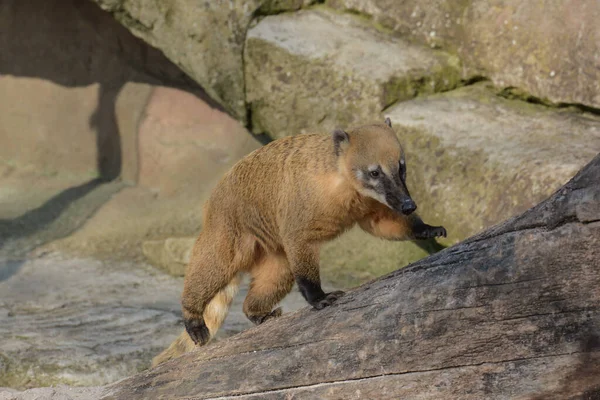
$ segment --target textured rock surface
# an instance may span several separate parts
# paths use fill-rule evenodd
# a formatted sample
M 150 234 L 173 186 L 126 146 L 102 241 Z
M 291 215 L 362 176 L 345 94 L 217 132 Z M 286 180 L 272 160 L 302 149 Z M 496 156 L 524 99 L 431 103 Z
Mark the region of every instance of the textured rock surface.
M 83 385 L 95 385 L 108 383 L 146 368 L 152 357 L 168 344 L 179 329 L 179 297 L 181 281 L 152 271 L 123 263 L 106 264 L 88 259 L 64 260 L 53 256 L 30 260 L 3 260 L 0 266 L 0 357 L 4 365 L 0 380 L 0 386 L 21 387 L 44 386 L 59 383 Z
M 136 186 L 125 188 L 108 202 L 75 234 L 51 245 L 52 249 L 99 257 L 116 256 L 127 258 L 142 256 L 142 243 L 148 240 L 163 239 L 174 236 L 196 236 L 200 229 L 204 199 L 219 179 L 240 157 L 261 146 L 241 124 L 223 112 L 214 108 L 197 97 L 177 89 L 158 87 L 153 90 L 138 124 L 138 149 L 139 169 Z
M 106 399 L 146 399 L 179 397 L 248 399 L 319 398 L 337 399 L 358 398 L 394 399 L 403 398 L 445 399 L 518 398 L 540 399 L 565 398 L 596 398 L 600 392 L 600 251 L 598 244 L 600 231 L 600 158 L 599 154 L 584 170 L 551 198 L 523 214 L 458 245 L 357 289 L 322 311 L 306 310 L 271 321 L 212 347 L 193 352 L 111 386 Z
M 421 249 L 411 242 L 394 242 L 376 238 L 356 227 L 334 240 L 324 245 L 321 252 L 321 273 L 322 279 L 330 280 L 344 288 L 349 288 L 376 278 L 424 257 L 428 255 L 427 251 Z
M 597 22 L 600 18 L 600 3 L 592 1 L 570 2 L 545 1 L 541 4 L 511 0 L 495 0 L 484 2 L 475 2 L 467 11 L 467 36 L 460 53 L 467 66 L 476 73 L 488 75 L 499 87 L 516 87 L 553 102 L 581 103 L 600 109 L 600 28 Z M 540 13 L 541 6 L 545 12 Z
M 186 238 L 168 238 L 164 240 L 153 240 L 144 242 L 142 249 L 144 256 L 154 265 L 162 268 L 171 275 L 176 276 L 184 276 L 186 267 L 191 255 L 192 248 L 196 240 L 194 237 L 188 237 Z
M 182 288 L 182 279 L 171 277 L 145 265 L 122 262 L 102 262 L 90 259 L 66 259 L 53 255 L 31 260 L 11 259 L 0 259 L 0 387 L 29 387 L 55 385 L 59 383 L 81 386 L 107 384 L 150 367 L 151 358 L 167 347 L 182 330 L 179 299 Z M 253 326 L 242 313 L 242 303 L 248 287 L 245 282 L 233 303 L 230 314 L 217 336 L 218 340 Z M 282 302 L 285 312 L 307 306 L 305 302 L 295 290 Z
M 450 0 L 406 0 L 399 2 L 392 0 L 327 0 L 326 5 L 338 10 L 348 10 L 366 17 L 382 28 L 389 30 L 389 33 L 434 48 L 443 48 L 456 51 L 464 37 L 464 14 L 467 8 L 472 2 L 471 0 L 462 1 Z
M 93 0 L 110 13 L 135 35 L 142 38 L 153 46 L 163 51 L 165 55 L 203 87 L 211 97 L 221 104 L 238 119 L 245 121 L 246 111 L 244 100 L 244 88 L 242 54 L 247 28 L 255 12 L 264 13 L 278 12 L 290 9 L 296 9 L 311 2 L 307 0 L 264 0 L 209 1 L 201 2 L 189 0 L 177 0 L 169 2 L 155 2 L 150 4 L 144 0 Z
M 6 0 L 0 6 L 0 139 L 0 218 L 13 218 L 44 203 L 57 193 L 100 176 L 109 180 L 120 174 L 125 180 L 134 181 L 137 173 L 137 161 L 135 157 L 136 126 L 130 122 L 138 118 L 143 109 L 152 85 L 159 84 L 194 87 L 191 81 L 159 52 L 133 36 L 108 15 L 86 0 Z
M 396 101 L 409 99 L 418 94 L 429 93 L 454 87 L 459 80 L 458 60 L 446 54 L 410 45 L 398 39 L 391 38 L 352 16 L 335 13 L 324 9 L 317 9 L 266 17 L 249 30 L 245 51 L 245 68 L 247 101 L 251 110 L 252 128 L 255 133 L 266 133 L 275 138 L 320 129 L 327 129 L 354 124 L 377 117 L 383 109 Z
M 462 1 L 440 0 L 410 0 L 399 3 L 393 0 L 328 0 L 327 4 L 338 9 L 348 9 L 368 15 L 378 24 L 409 40 L 444 49 L 460 56 L 468 75 L 482 75 L 492 79 L 495 84 L 501 87 L 517 87 L 537 97 L 560 103 L 580 103 L 600 109 L 600 29 L 597 22 L 600 17 L 600 3 L 592 1 L 566 2 L 548 0 L 540 2 L 524 2 L 516 0 Z
M 449 237 L 462 239 L 484 228 L 525 210 L 555 191 L 600 151 L 600 117 L 567 109 L 559 110 L 519 101 L 509 100 L 495 95 L 487 83 L 470 86 L 446 93 L 419 98 L 409 102 L 400 103 L 385 112 L 390 117 L 407 152 L 408 184 L 423 214 L 436 223 L 443 223 L 449 230 Z
M 108 14 L 87 0 L 25 0 L 3 2 L 0 6 L 0 130 L 0 255 L 22 255 L 39 245 L 70 235 L 90 218 L 83 233 L 52 244 L 53 249 L 94 256 L 142 257 L 141 244 L 144 240 L 180 235 L 195 235 L 199 230 L 203 197 L 221 174 L 239 158 L 260 145 L 238 122 L 220 110 L 202 91 L 159 51 L 136 38 Z M 127 184 L 114 182 L 107 184 L 96 178 L 111 180 L 118 176 Z
M 203 93 L 197 85 L 158 51 L 132 35 L 109 15 L 87 0 L 7 0 L 0 4 L 0 133 L 0 254 L 23 254 L 35 247 L 71 233 L 79 227 L 114 194 L 125 186 L 121 183 L 102 183 L 118 176 L 131 185 L 138 179 L 138 124 L 145 111 L 147 102 L 158 84 L 185 88 L 199 98 Z
M 19 391 L 8 388 L 4 388 L 0 387 L 0 400 L 86 400 L 99 399 L 106 393 L 106 389 L 102 387 L 71 387 L 64 385 L 56 385 L 58 386 L 43 388 L 36 388 L 23 391 Z

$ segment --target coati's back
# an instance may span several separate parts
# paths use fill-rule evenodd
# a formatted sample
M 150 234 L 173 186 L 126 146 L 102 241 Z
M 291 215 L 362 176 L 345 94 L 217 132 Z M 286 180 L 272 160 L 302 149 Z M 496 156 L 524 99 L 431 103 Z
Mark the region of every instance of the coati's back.
M 281 139 L 274 141 L 251 153 L 237 163 L 222 179 L 212 193 L 206 206 L 205 225 L 228 223 L 229 228 L 242 228 L 241 224 L 248 222 L 250 226 L 259 225 L 273 232 L 277 231 L 275 218 L 278 214 L 279 205 L 288 201 L 290 194 L 304 191 L 309 192 L 309 188 L 301 186 L 311 185 L 311 177 L 336 170 L 336 160 L 330 134 L 302 134 Z M 290 191 L 291 186 L 296 190 Z

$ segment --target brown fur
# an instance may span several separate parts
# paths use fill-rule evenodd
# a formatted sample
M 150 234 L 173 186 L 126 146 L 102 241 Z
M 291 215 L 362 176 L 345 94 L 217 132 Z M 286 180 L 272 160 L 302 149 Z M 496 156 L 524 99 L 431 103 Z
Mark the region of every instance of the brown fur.
M 224 288 L 236 286 L 239 273 L 248 271 L 252 278 L 249 291 L 244 303 L 244 312 L 256 324 L 281 314 L 281 309 L 272 309 L 289 293 L 295 280 L 308 302 L 317 308 L 331 304 L 341 293 L 325 294 L 320 288 L 319 253 L 322 244 L 333 239 L 357 223 L 366 231 L 376 236 L 393 240 L 414 239 L 413 226 L 428 227 L 414 214 L 408 217 L 369 197 L 356 173 L 357 168 L 376 163 L 387 173 L 398 168 L 403 151 L 393 130 L 385 123 L 359 127 L 333 139 L 331 134 L 304 134 L 277 140 L 253 152 L 240 161 L 223 177 L 206 204 L 204 226 L 194 247 L 186 274 L 182 302 L 185 321 L 205 322 L 212 338 L 225 317 L 214 318 L 214 309 L 226 310 L 233 296 L 223 296 Z M 172 345 L 154 360 L 155 365 L 192 349 L 195 345 L 185 330 Z

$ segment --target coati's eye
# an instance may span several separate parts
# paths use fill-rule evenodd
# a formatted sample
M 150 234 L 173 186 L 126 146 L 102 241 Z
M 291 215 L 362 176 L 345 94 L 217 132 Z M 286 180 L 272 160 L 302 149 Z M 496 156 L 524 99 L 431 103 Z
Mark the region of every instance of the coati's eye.
M 374 170 L 369 172 L 370 177 L 374 178 L 378 178 L 380 174 L 378 170 Z

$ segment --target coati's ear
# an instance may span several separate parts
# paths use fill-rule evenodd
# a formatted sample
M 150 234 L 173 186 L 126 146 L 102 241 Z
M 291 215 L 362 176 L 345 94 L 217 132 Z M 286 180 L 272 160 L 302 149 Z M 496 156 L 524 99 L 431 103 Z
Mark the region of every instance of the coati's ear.
M 388 125 L 391 129 L 392 127 L 391 119 L 388 117 L 386 117 L 385 120 L 386 125 Z
M 333 131 L 332 136 L 335 151 L 336 155 L 340 155 L 343 150 L 349 145 L 349 135 L 343 130 L 338 128 Z

